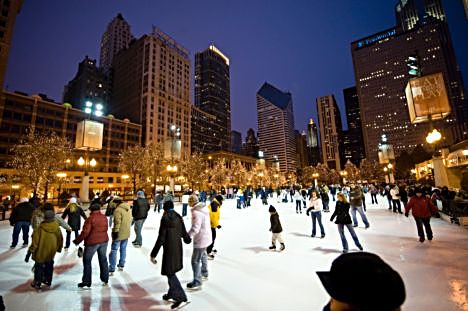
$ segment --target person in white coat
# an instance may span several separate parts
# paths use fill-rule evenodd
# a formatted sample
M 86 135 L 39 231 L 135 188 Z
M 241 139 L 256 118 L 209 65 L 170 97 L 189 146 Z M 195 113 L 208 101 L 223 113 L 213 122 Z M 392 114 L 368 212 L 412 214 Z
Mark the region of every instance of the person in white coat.
M 293 197 L 296 203 L 296 213 L 302 213 L 302 202 L 303 198 L 299 190 L 295 190 Z
M 191 261 L 194 277 L 193 281 L 187 284 L 187 288 L 194 290 L 200 288 L 202 284 L 202 278 L 207 280 L 208 276 L 207 254 L 206 249 L 212 242 L 212 238 L 209 212 L 208 208 L 203 202 L 199 202 L 197 195 L 191 195 L 188 200 L 188 204 L 191 208 L 192 220 L 192 226 L 188 233 L 193 242 L 193 251 Z
M 318 192 L 317 191 L 313 191 L 310 197 L 309 206 L 311 206 L 307 209 L 306 213 L 308 217 L 310 212 L 311 213 L 312 223 L 312 233 L 311 237 L 315 237 L 316 233 L 316 221 L 317 221 L 320 227 L 321 233 L 321 238 L 325 238 L 325 231 L 322 223 L 321 216 L 321 212 L 323 208 L 323 206 L 321 198 Z

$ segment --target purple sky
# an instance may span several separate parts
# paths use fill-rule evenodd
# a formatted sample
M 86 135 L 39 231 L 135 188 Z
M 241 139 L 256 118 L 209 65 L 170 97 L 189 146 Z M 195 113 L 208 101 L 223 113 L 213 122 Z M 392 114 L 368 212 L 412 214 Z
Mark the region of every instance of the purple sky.
M 241 131 L 244 139 L 247 128 L 252 127 L 256 130 L 256 93 L 265 80 L 293 95 L 296 129 L 305 129 L 310 117 L 316 118 L 315 98 L 333 93 L 343 108 L 342 89 L 354 85 L 354 76 L 349 42 L 394 26 L 394 6 L 397 0 L 359 0 L 295 1 L 264 0 L 260 1 L 192 0 L 165 1 L 145 0 L 81 0 L 77 1 L 43 0 L 38 1 L 24 1 L 22 10 L 17 18 L 6 78 L 6 88 L 11 91 L 18 90 L 32 94 L 44 93 L 57 101 L 61 100 L 64 85 L 74 77 L 79 62 L 87 55 L 98 60 L 100 39 L 109 21 L 120 12 L 131 25 L 133 34 L 138 37 L 151 31 L 151 25 L 156 25 L 190 50 L 193 64 L 194 54 L 213 43 L 231 59 L 231 100 L 233 129 Z M 464 17 L 461 0 L 444 0 L 458 60 L 464 75 L 465 85 L 468 78 L 468 22 Z

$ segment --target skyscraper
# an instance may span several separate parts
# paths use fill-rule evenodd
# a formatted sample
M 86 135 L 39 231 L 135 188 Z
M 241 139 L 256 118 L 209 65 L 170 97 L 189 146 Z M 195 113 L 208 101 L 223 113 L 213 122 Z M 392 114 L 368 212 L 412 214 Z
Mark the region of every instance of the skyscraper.
M 296 150 L 296 158 L 297 168 L 303 168 L 309 165 L 308 156 L 307 157 L 308 152 L 307 147 L 307 141 L 305 132 L 301 133 L 300 131 L 296 130 L 295 129 Z
M 407 31 L 412 29 L 421 24 L 434 20 L 445 21 L 446 19 L 445 13 L 442 5 L 441 0 L 399 0 L 395 8 L 396 20 L 397 29 L 399 26 L 403 31 Z
M 116 55 L 113 64 L 114 77 L 113 82 L 113 91 L 112 112 L 117 116 L 126 116 L 133 122 L 142 124 L 143 130 L 143 143 L 147 144 L 151 142 L 163 143 L 171 139 L 170 127 L 174 125 L 180 128 L 180 137 L 182 145 L 182 154 L 190 154 L 190 132 L 191 118 L 190 89 L 190 63 L 189 52 L 172 38 L 155 27 L 151 34 L 143 36 L 131 44 L 129 48 Z
M 218 49 L 214 45 L 210 45 L 208 49 L 195 54 L 195 105 L 202 110 L 216 117 L 216 121 L 212 126 L 213 134 L 212 139 L 217 141 L 212 145 L 219 146 L 216 150 L 205 150 L 211 152 L 219 150 L 229 151 L 231 138 L 231 118 L 230 95 L 230 74 L 229 59 Z
M 465 16 L 467 20 L 468 18 L 468 0 L 462 0 L 463 2 L 464 9 L 465 11 Z
M 193 153 L 197 152 L 203 154 L 212 152 L 212 150 L 219 150 L 219 140 L 213 138 L 214 133 L 212 127 L 216 122 L 216 118 L 215 116 L 204 111 L 194 105 L 191 105 L 192 110 L 191 117 L 191 129 L 190 133 L 191 147 L 191 152 Z
M 347 119 L 348 126 L 348 130 L 343 136 L 343 153 L 346 160 L 350 160 L 354 164 L 359 166 L 361 160 L 365 158 L 365 152 L 362 131 L 362 124 L 357 91 L 356 87 L 351 87 L 343 90 L 344 99 Z M 347 163 L 345 162 L 341 164 Z
M 130 25 L 126 21 L 120 13 L 108 24 L 108 25 L 106 30 L 102 36 L 101 40 L 100 49 L 100 55 L 99 66 L 107 73 L 112 66 L 113 58 L 119 51 L 128 47 L 133 37 L 131 33 Z
M 308 155 L 308 159 L 309 165 L 314 165 L 314 166 L 321 162 L 320 153 L 320 148 L 319 143 L 317 126 L 311 117 L 307 130 L 307 141 Z
M 340 170 L 342 165 L 340 157 L 340 149 L 342 134 L 342 126 L 340 114 L 336 101 L 333 95 L 329 95 L 316 98 L 319 123 L 322 158 L 323 163 L 327 165 L 331 169 Z
M 259 146 L 261 151 L 264 151 L 265 159 L 272 161 L 276 159 L 275 155 L 279 161 L 280 171 L 285 172 L 296 171 L 296 149 L 294 129 L 294 121 L 292 95 L 288 92 L 283 92 L 266 82 L 265 82 L 256 95 L 257 101 L 258 129 Z
M 0 17 L 0 89 L 3 89 L 5 76 L 8 60 L 9 51 L 11 43 L 16 16 L 20 11 L 22 6 L 23 0 L 17 0 L 13 1 L 0 1 L 0 11 L 3 13 Z
M 258 142 L 255 132 L 251 127 L 247 132 L 246 138 L 245 142 L 242 147 L 242 154 L 246 155 L 251 157 L 258 158 L 259 145 Z
M 242 135 L 240 132 L 232 130 L 231 133 L 231 151 L 235 153 L 239 154 L 241 153 L 242 143 Z

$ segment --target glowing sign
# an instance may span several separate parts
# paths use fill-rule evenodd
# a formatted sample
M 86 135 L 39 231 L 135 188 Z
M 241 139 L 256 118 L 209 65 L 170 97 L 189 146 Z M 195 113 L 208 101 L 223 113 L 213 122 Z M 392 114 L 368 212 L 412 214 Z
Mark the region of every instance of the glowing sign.
M 360 48 L 364 47 L 379 41 L 393 36 L 396 34 L 396 29 L 392 29 L 392 30 L 382 33 L 379 34 L 373 37 L 359 41 L 358 43 L 357 41 L 357 47 Z
M 210 45 L 209 49 L 213 51 L 223 58 L 225 61 L 227 65 L 229 65 L 229 61 L 228 57 L 227 57 L 218 49 L 213 45 Z

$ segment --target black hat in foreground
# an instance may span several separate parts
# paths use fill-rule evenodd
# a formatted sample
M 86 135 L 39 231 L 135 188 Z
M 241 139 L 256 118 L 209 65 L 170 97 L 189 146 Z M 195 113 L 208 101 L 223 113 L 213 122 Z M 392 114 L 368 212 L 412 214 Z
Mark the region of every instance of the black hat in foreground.
M 269 212 L 271 213 L 276 212 L 276 210 L 274 206 L 272 205 L 270 205 L 269 208 Z
M 402 305 L 406 297 L 404 284 L 401 276 L 379 257 L 377 255 L 365 252 L 353 253 L 343 254 L 333 261 L 331 268 L 329 272 L 316 272 L 329 295 L 336 300 L 350 304 L 358 308 L 363 311 L 372 310 L 387 311 L 394 310 Z

